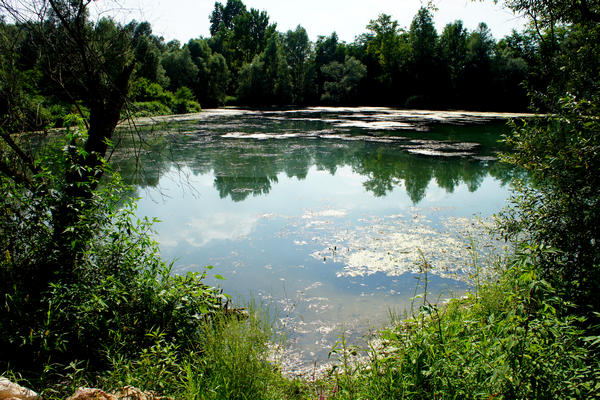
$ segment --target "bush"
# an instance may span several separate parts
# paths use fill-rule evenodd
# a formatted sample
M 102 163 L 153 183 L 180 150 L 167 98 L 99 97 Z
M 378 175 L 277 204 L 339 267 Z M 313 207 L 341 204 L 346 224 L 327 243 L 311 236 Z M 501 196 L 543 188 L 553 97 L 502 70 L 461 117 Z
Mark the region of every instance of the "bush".
M 227 106 L 231 106 L 238 105 L 238 98 L 234 96 L 226 96 L 224 100 L 224 105 Z
M 195 98 L 192 92 L 189 88 L 185 87 L 180 87 L 176 92 L 174 96 L 173 109 L 177 114 L 182 114 L 196 112 L 200 112 L 201 108 L 200 104 L 194 100 Z
M 135 359 L 156 342 L 151 336 L 158 331 L 165 342 L 186 352 L 199 350 L 204 328 L 219 311 L 225 296 L 202 283 L 205 274 L 171 275 L 171 267 L 160 258 L 157 245 L 150 237 L 151 220 L 135 220 L 133 202 L 116 174 L 89 198 L 72 198 L 67 207 L 78 210 L 76 219 L 64 229 L 55 231 L 59 225 L 54 219 L 66 189 L 49 168 L 36 177 L 36 187 L 26 187 L 4 178 L 0 182 L 0 278 L 4 284 L 0 287 L 0 332 L 0 369 L 18 371 L 36 386 L 57 381 L 66 368 L 76 360 L 91 374 L 111 367 L 107 353 L 120 355 L 126 359 Z M 64 151 L 46 151 L 50 158 L 44 164 L 60 169 L 72 148 L 56 142 L 55 148 L 63 147 Z M 77 138 L 66 138 L 67 143 Z
M 583 101 L 568 97 L 561 100 L 561 113 L 524 122 L 519 126 L 515 126 L 513 134 L 505 140 L 514 147 L 515 152 L 504 156 L 504 160 L 527 170 L 530 177 L 529 184 L 522 182 L 517 186 L 517 196 L 513 199 L 514 207 L 501 215 L 500 226 L 506 238 L 522 241 L 541 250 L 535 255 L 537 272 L 561 292 L 563 297 L 577 303 L 580 307 L 579 311 L 590 315 L 600 309 L 600 297 L 596 296 L 600 288 L 600 213 L 600 174 L 600 123 L 598 116 L 600 109 L 600 101 Z M 546 248 L 553 248 L 552 252 L 542 252 Z
M 140 78 L 133 81 L 130 86 L 129 97 L 135 102 L 140 102 L 157 101 L 165 105 L 171 104 L 173 102 L 174 98 L 173 94 L 169 91 L 164 89 L 157 83 L 153 83 L 145 78 Z
M 132 107 L 133 117 L 145 117 L 163 115 L 169 115 L 173 113 L 171 109 L 166 105 L 157 101 L 148 101 L 146 102 L 135 102 Z

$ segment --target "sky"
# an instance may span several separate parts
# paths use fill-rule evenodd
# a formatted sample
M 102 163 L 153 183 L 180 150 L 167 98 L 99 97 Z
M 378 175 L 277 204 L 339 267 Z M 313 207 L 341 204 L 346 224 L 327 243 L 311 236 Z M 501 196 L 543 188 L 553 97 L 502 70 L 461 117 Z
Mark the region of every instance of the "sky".
M 352 42 L 356 36 L 366 32 L 366 25 L 383 12 L 399 22 L 400 27 L 408 29 L 413 18 L 423 1 L 417 0 L 243 0 L 248 9 L 253 8 L 267 11 L 271 22 L 277 22 L 277 30 L 284 32 L 299 25 L 303 25 L 313 42 L 320 35 L 327 36 L 336 31 L 341 41 Z M 133 19 L 140 21 L 149 21 L 152 25 L 154 34 L 164 37 L 166 41 L 176 39 L 183 43 L 193 38 L 209 37 L 209 16 L 214 8 L 215 0 L 114 0 L 106 2 L 94 2 L 104 8 L 108 2 L 111 6 L 105 12 L 120 21 L 127 22 Z M 509 10 L 502 6 L 502 0 L 495 4 L 493 0 L 433 0 L 433 4 L 439 9 L 434 14 L 434 21 L 439 33 L 447 23 L 460 19 L 468 30 L 474 30 L 480 22 L 486 22 L 494 37 L 499 39 L 511 33 L 512 29 L 522 30 L 525 25 L 525 19 L 515 15 Z M 227 0 L 220 0 L 224 5 Z

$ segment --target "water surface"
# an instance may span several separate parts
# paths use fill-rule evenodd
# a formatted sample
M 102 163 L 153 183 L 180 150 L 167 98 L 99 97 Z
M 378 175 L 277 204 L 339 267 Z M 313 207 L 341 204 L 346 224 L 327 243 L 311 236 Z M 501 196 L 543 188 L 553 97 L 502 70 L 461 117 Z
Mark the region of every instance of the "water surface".
M 505 132 L 505 115 L 398 111 L 384 108 L 316 108 L 280 111 L 213 110 L 165 124 L 152 125 L 153 134 L 144 136 L 153 150 L 135 156 L 142 163 L 136 174 L 133 155 L 119 155 L 118 163 L 127 178 L 138 186 L 138 213 L 162 220 L 155 228 L 163 257 L 175 260 L 175 272 L 202 271 L 207 264 L 226 281 L 208 280 L 236 298 L 268 303 L 288 331 L 291 356 L 285 358 L 287 369 L 311 369 L 314 361 L 322 364 L 343 328 L 353 340 L 388 321 L 390 312 L 402 313 L 411 308 L 415 294 L 423 293 L 424 260 L 427 264 L 428 298 L 432 301 L 462 294 L 469 288 L 466 278 L 470 272 L 470 240 L 477 240 L 480 254 L 493 245 L 483 233 L 490 216 L 504 206 L 509 195 L 508 184 L 516 172 L 496 162 L 500 135 Z

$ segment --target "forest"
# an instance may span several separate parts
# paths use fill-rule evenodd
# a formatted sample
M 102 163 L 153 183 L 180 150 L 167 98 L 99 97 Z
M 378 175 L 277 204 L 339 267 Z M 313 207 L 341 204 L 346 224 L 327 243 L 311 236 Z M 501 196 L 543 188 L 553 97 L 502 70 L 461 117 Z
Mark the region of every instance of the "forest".
M 94 0 L 0 0 L 0 325 L 0 384 L 6 378 L 36 390 L 45 399 L 67 399 L 78 387 L 93 386 L 115 393 L 132 385 L 155 396 L 183 399 L 587 399 L 600 397 L 600 213 L 600 2 L 596 0 L 507 0 L 507 7 L 529 18 L 530 29 L 495 41 L 484 23 L 469 33 L 459 20 L 436 32 L 431 9 L 421 8 L 407 30 L 384 14 L 371 22 L 353 44 L 340 42 L 335 33 L 311 43 L 303 27 L 281 34 L 266 12 L 248 8 L 239 0 L 217 3 L 210 17 L 212 37 L 165 43 L 146 22 L 118 23 L 108 17 L 93 21 L 87 8 Z M 340 362 L 323 378 L 289 379 L 268 359 L 277 333 L 267 311 L 251 304 L 242 310 L 223 292 L 204 283 L 212 269 L 181 275 L 173 273 L 173 263 L 163 260 L 152 234 L 152 220 L 136 218 L 132 189 L 120 176 L 111 159 L 119 143 L 117 124 L 131 121 L 130 139 L 142 163 L 149 142 L 136 127 L 135 116 L 195 112 L 218 105 L 277 106 L 315 104 L 354 105 L 532 111 L 538 116 L 510 121 L 501 161 L 524 172 L 512 176 L 500 167 L 493 174 L 512 182 L 514 193 L 507 208 L 496 216 L 494 231 L 511 249 L 492 266 L 492 278 L 484 281 L 475 273 L 472 293 L 444 304 L 432 303 L 425 288 L 410 316 L 390 322 L 365 349 L 348 345 L 343 335 L 329 354 Z M 412 201 L 419 201 L 429 176 L 442 171 L 452 178 L 469 172 L 434 166 L 425 179 L 417 180 L 401 159 L 394 177 L 413 181 Z M 384 193 L 390 181 L 372 180 L 373 194 Z M 358 167 L 371 168 L 359 159 L 340 153 L 339 158 Z M 220 182 L 221 197 L 232 196 L 236 187 Z M 280 166 L 266 162 L 264 175 L 278 174 Z M 256 182 L 256 191 L 269 191 L 271 181 Z M 425 258 L 418 267 L 425 275 L 430 265 Z M 481 270 L 476 257 L 472 258 L 476 273 Z
M 566 58 L 577 48 L 572 43 L 581 32 L 568 31 L 561 26 L 551 33 L 537 34 L 533 28 L 521 33 L 516 32 L 496 42 L 484 21 L 473 31 L 467 31 L 460 20 L 447 24 L 439 34 L 433 23 L 433 12 L 425 8 L 420 9 L 408 28 L 402 27 L 388 15 L 382 14 L 365 27 L 366 31 L 349 44 L 340 41 L 335 32 L 312 43 L 306 30 L 300 24 L 294 31 L 278 32 L 276 22 L 271 21 L 267 12 L 247 8 L 241 0 L 228 0 L 226 4 L 216 3 L 210 18 L 210 37 L 193 39 L 184 44 L 153 35 L 151 23 L 134 21 L 122 26 L 106 16 L 89 28 L 97 41 L 111 40 L 110 53 L 132 56 L 134 63 L 126 111 L 136 116 L 191 112 L 223 105 L 271 106 L 328 104 L 333 105 L 387 105 L 414 108 L 526 111 L 531 103 L 527 93 L 545 89 L 556 76 L 544 59 L 546 52 L 557 50 Z M 38 45 L 46 36 L 58 34 L 56 25 L 48 22 L 43 32 L 32 32 L 3 16 L 1 24 L 3 52 L 10 51 L 18 55 L 11 72 L 3 64 L 4 74 L 18 72 L 24 79 L 22 88 L 35 110 L 40 124 L 50 121 L 59 127 L 80 99 L 79 93 L 62 94 L 44 66 L 46 59 L 57 56 L 62 49 Z

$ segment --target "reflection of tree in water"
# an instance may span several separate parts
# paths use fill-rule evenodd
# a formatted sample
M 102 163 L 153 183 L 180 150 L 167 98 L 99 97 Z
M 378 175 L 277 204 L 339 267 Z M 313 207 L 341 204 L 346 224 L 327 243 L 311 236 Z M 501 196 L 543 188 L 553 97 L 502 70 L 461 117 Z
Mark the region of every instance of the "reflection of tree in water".
M 228 146 L 227 151 L 216 151 L 211 164 L 215 175 L 214 186 L 218 191 L 221 198 L 230 197 L 235 201 L 245 200 L 250 194 L 257 196 L 269 193 L 271 189 L 271 184 L 278 181 L 277 175 L 282 169 L 278 164 L 279 155 L 272 146 L 255 146 L 253 142 L 248 143 L 241 143 L 237 146 Z
M 224 175 L 222 176 L 217 176 L 214 181 L 214 187 L 218 190 L 220 198 L 224 198 L 230 196 L 232 200 L 237 202 L 245 200 L 250 194 L 257 196 L 267 194 L 271 191 L 271 181 L 268 177 L 230 176 Z M 272 182 L 277 182 L 277 178 L 275 177 Z
M 167 143 L 163 140 L 158 140 L 152 151 L 140 155 L 140 170 L 146 174 L 143 183 L 157 185 L 160 176 L 170 170 L 173 165 L 189 167 L 195 174 L 213 172 L 215 176 L 214 185 L 222 198 L 229 197 L 234 201 L 244 201 L 250 194 L 257 196 L 269 193 L 273 185 L 278 182 L 278 175 L 283 172 L 289 177 L 304 179 L 312 166 L 334 175 L 339 167 L 350 166 L 355 173 L 365 177 L 364 188 L 376 196 L 384 196 L 396 188 L 403 185 L 413 203 L 418 204 L 424 197 L 429 184 L 434 178 L 438 186 L 450 193 L 463 182 L 471 192 L 477 190 L 486 176 L 490 175 L 500 180 L 503 184 L 509 182 L 516 173 L 513 169 L 493 161 L 478 161 L 469 157 L 439 157 L 417 156 L 405 152 L 399 144 L 321 139 L 309 140 L 296 138 L 279 140 L 226 139 L 214 137 L 202 143 L 181 136 Z M 135 161 L 123 156 L 117 163 L 125 177 L 137 167 Z M 130 183 L 140 184 L 139 180 L 130 178 Z

